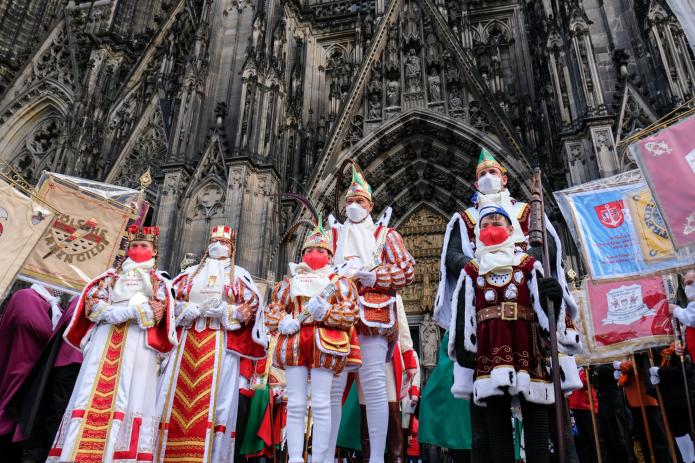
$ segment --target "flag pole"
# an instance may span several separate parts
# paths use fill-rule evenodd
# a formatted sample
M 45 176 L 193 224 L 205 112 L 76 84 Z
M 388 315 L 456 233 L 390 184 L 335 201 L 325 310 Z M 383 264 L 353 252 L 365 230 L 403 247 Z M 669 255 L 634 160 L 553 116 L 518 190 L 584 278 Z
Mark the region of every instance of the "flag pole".
M 635 359 L 634 354 L 630 354 L 630 362 L 633 370 L 635 383 L 637 389 L 640 407 L 643 423 L 645 434 L 647 441 L 648 449 L 650 453 L 650 459 L 651 463 L 656 463 L 650 429 L 646 412 L 646 408 L 642 398 L 643 397 L 639 377 L 637 366 Z
M 557 338 L 557 323 L 554 302 L 548 298 L 547 306 L 550 340 L 552 375 L 555 399 L 554 404 L 559 463 L 567 463 L 568 457 L 565 435 L 572 435 L 565 432 L 565 421 L 564 396 L 561 386 L 561 379 Z M 531 212 L 532 221 L 529 232 L 529 245 L 534 246 L 541 245 L 543 250 L 543 261 L 544 275 L 549 278 L 552 274 L 550 268 L 550 259 L 547 240 L 541 174 L 540 168 L 536 167 L 534 171 L 532 187 Z
M 586 381 L 587 383 L 588 397 L 593 430 L 593 435 L 595 443 L 596 449 L 597 458 L 598 463 L 602 463 L 602 453 L 600 443 L 600 439 L 598 433 L 598 429 L 596 420 L 596 416 L 594 408 L 593 392 L 593 388 L 591 384 L 590 377 L 590 365 L 585 368 Z
M 667 412 L 666 412 L 661 391 L 659 384 L 654 384 L 657 394 L 657 398 L 659 405 L 660 412 L 664 423 L 664 427 L 672 460 L 675 462 L 677 461 L 677 457 L 673 441 L 673 437 L 668 420 Z M 654 367 L 655 365 L 652 351 L 649 349 L 647 349 L 650 367 Z
M 692 406 L 692 401 L 690 393 L 690 386 L 685 366 L 686 356 L 683 352 L 679 356 L 681 366 L 681 370 L 686 397 L 690 430 L 691 436 L 695 437 L 695 421 L 693 417 Z M 674 286 L 673 274 L 669 274 L 667 278 L 668 288 L 670 290 L 669 297 L 675 303 L 687 305 L 687 298 L 684 293 L 682 277 L 678 275 Z M 676 317 L 671 318 L 674 337 L 674 346 L 680 348 L 679 350 L 684 351 L 685 347 L 683 331 L 681 323 Z M 688 356 L 689 361 L 693 360 Z

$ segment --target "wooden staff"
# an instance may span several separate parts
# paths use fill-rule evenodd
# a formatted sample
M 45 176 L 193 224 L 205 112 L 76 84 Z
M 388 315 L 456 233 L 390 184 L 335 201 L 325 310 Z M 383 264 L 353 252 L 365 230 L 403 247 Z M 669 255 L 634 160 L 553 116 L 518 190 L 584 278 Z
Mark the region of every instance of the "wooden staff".
M 304 461 L 306 462 L 308 461 L 309 443 L 311 432 L 312 409 L 314 407 L 309 406 L 305 434 L 305 442 Z
M 602 455 L 600 443 L 600 439 L 598 434 L 598 430 L 594 406 L 593 395 L 593 390 L 590 379 L 590 367 L 586 367 L 585 370 L 587 385 L 588 393 L 588 397 L 590 408 L 591 417 L 593 430 L 593 434 L 597 453 L 598 463 L 602 463 Z
M 645 404 L 642 399 L 642 389 L 640 383 L 636 362 L 633 354 L 630 354 L 630 359 L 633 370 L 635 383 L 637 388 L 642 418 L 643 420 L 644 430 L 647 441 L 648 449 L 650 453 L 650 459 L 652 463 L 656 463 L 655 458 L 651 434 L 647 417 Z
M 676 453 L 672 434 L 670 428 L 666 411 L 664 405 L 663 398 L 659 384 L 654 384 L 657 394 L 657 398 L 659 405 L 660 412 L 664 423 L 664 427 L 669 446 L 669 450 L 671 457 L 674 462 L 678 462 Z M 650 367 L 654 367 L 655 365 L 651 349 L 647 349 L 649 359 Z
M 565 426 L 567 422 L 564 404 L 565 399 L 561 386 L 561 380 L 558 347 L 557 342 L 557 326 L 555 309 L 553 301 L 548 298 L 547 305 L 550 340 L 552 375 L 555 399 L 554 404 L 556 423 L 556 429 L 559 463 L 566 463 L 568 457 L 565 436 L 571 436 L 571 431 Z M 545 220 L 543 194 L 540 168 L 535 168 L 533 177 L 531 207 L 531 221 L 529 229 L 529 245 L 534 246 L 542 246 L 543 252 L 543 261 L 544 273 L 546 277 L 552 276 L 550 265 L 550 259 L 547 240 L 547 234 Z

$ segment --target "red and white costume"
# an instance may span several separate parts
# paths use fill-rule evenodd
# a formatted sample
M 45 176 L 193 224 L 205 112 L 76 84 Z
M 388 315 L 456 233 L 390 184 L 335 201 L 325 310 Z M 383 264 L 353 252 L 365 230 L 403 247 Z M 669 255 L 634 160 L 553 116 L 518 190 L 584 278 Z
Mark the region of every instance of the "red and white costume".
M 107 462 L 118 461 L 139 462 L 152 461 L 159 427 L 159 414 L 156 408 L 157 385 L 159 377 L 161 357 L 175 347 L 177 341 L 170 285 L 166 277 L 156 270 L 154 258 L 139 264 L 127 258 L 119 270 L 110 270 L 98 277 L 87 286 L 80 297 L 71 322 L 64 335 L 66 342 L 82 350 L 84 358 L 76 384 L 47 461 Z M 146 227 L 147 233 L 152 233 L 152 229 Z
M 333 224 L 334 262 L 338 266 L 348 263 L 361 270 L 354 272 L 357 279 L 359 316 L 357 326 L 362 363 L 358 373 L 359 384 L 367 406 L 367 420 L 369 425 L 370 449 L 370 463 L 382 463 L 388 425 L 388 412 L 385 364 L 390 360 L 392 350 L 398 338 L 398 315 L 396 299 L 399 291 L 413 282 L 415 261 L 406 248 L 400 235 L 396 230 L 383 225 L 375 225 L 370 215 L 356 221 L 349 219 L 343 224 Z M 335 379 L 332 394 L 332 413 L 331 444 L 335 442 L 340 423 L 342 395 L 347 380 L 343 377 Z M 371 189 L 360 172 L 353 165 L 353 180 L 347 194 L 348 198 L 361 196 L 371 201 Z
M 159 396 L 159 409 L 163 411 L 160 437 L 158 445 L 157 461 L 214 462 L 233 462 L 240 375 L 240 362 L 242 357 L 256 359 L 265 357 L 265 348 L 254 340 L 252 332 L 262 297 L 248 272 L 232 263 L 232 259 L 228 256 L 221 258 L 206 257 L 199 265 L 191 266 L 175 279 L 173 285 L 176 296 L 176 316 L 180 334 L 180 344 L 165 362 Z M 223 235 L 232 233 L 229 227 L 214 227 L 211 238 Z M 213 312 L 205 310 L 214 305 Z
M 321 462 L 327 457 L 330 435 L 327 431 L 331 426 L 331 390 L 334 374 L 341 372 L 347 363 L 351 350 L 351 335 L 357 314 L 355 285 L 348 279 L 334 273 L 329 263 L 315 270 L 304 262 L 296 266 L 293 276 L 285 279 L 276 286 L 271 303 L 266 311 L 266 325 L 271 333 L 279 332 L 274 357 L 274 365 L 285 370 L 287 385 L 287 440 L 289 463 L 303 462 L 303 446 L 308 393 L 310 393 L 314 429 L 312 441 L 312 461 Z M 304 244 L 304 249 L 319 247 L 330 251 L 330 237 L 318 226 Z M 305 309 L 312 314 L 302 322 Z M 332 285 L 334 289 L 327 291 Z

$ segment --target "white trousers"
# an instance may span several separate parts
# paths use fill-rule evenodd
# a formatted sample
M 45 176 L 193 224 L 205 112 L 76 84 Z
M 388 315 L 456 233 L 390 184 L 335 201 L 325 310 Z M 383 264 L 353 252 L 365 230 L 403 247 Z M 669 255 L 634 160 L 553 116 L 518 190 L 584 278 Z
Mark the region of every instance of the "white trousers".
M 307 396 L 309 369 L 303 366 L 285 367 L 288 399 L 287 406 L 287 443 L 289 463 L 303 463 L 303 453 L 305 434 L 305 423 L 307 412 Z M 332 370 L 321 368 L 313 368 L 311 372 L 311 401 L 313 422 L 312 445 L 312 461 L 321 463 L 325 460 L 331 435 L 325 431 L 331 429 L 331 405 L 330 400 L 331 388 L 334 374 Z
M 388 402 L 386 382 L 386 358 L 388 350 L 388 344 L 385 336 L 365 336 L 359 335 L 359 342 L 362 359 L 362 364 L 358 371 L 358 377 L 360 389 L 365 402 L 370 443 L 370 463 L 383 463 L 388 425 Z M 332 419 L 329 451 L 325 463 L 333 462 L 341 415 L 342 406 L 341 402 L 347 379 L 347 373 L 343 372 L 334 379 L 331 394 L 331 409 Z

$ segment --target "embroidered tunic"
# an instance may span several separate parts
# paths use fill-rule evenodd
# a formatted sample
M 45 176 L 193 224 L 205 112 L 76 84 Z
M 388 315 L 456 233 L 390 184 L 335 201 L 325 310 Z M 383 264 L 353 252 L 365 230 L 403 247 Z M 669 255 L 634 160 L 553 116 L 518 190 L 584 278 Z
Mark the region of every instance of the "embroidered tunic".
M 511 272 L 500 275 L 492 273 L 479 276 L 477 261 L 473 260 L 464 267 L 466 275 L 466 309 L 464 319 L 458 319 L 456 338 L 465 342 L 467 349 L 476 351 L 473 396 L 477 403 L 483 402 L 486 398 L 507 393 L 512 395 L 521 394 L 530 402 L 545 404 L 554 403 L 553 385 L 549 372 L 550 363 L 546 340 L 547 330 L 541 329 L 538 319 L 545 316 L 531 291 L 537 292 L 534 271 L 534 258 L 525 254 L 518 266 L 513 267 Z M 503 317 L 497 316 L 486 309 L 494 311 L 495 307 L 505 310 Z
M 299 331 L 291 335 L 279 334 L 274 356 L 274 364 L 281 369 L 287 366 L 305 366 L 311 368 L 326 368 L 338 373 L 342 371 L 348 360 L 348 355 L 351 353 L 352 363 L 359 363 L 359 358 L 352 357 L 356 354 L 356 341 L 353 327 L 357 313 L 356 299 L 357 293 L 354 284 L 347 278 L 330 274 L 329 279 L 337 288 L 328 300 L 330 307 L 322 320 L 314 320 L 310 317 L 303 322 Z M 266 325 L 271 333 L 277 332 L 278 324 L 288 314 L 295 318 L 304 311 L 304 306 L 311 298 L 303 296 L 292 297 L 291 291 L 293 278 L 286 278 L 277 285 L 273 293 L 272 300 L 266 310 Z

